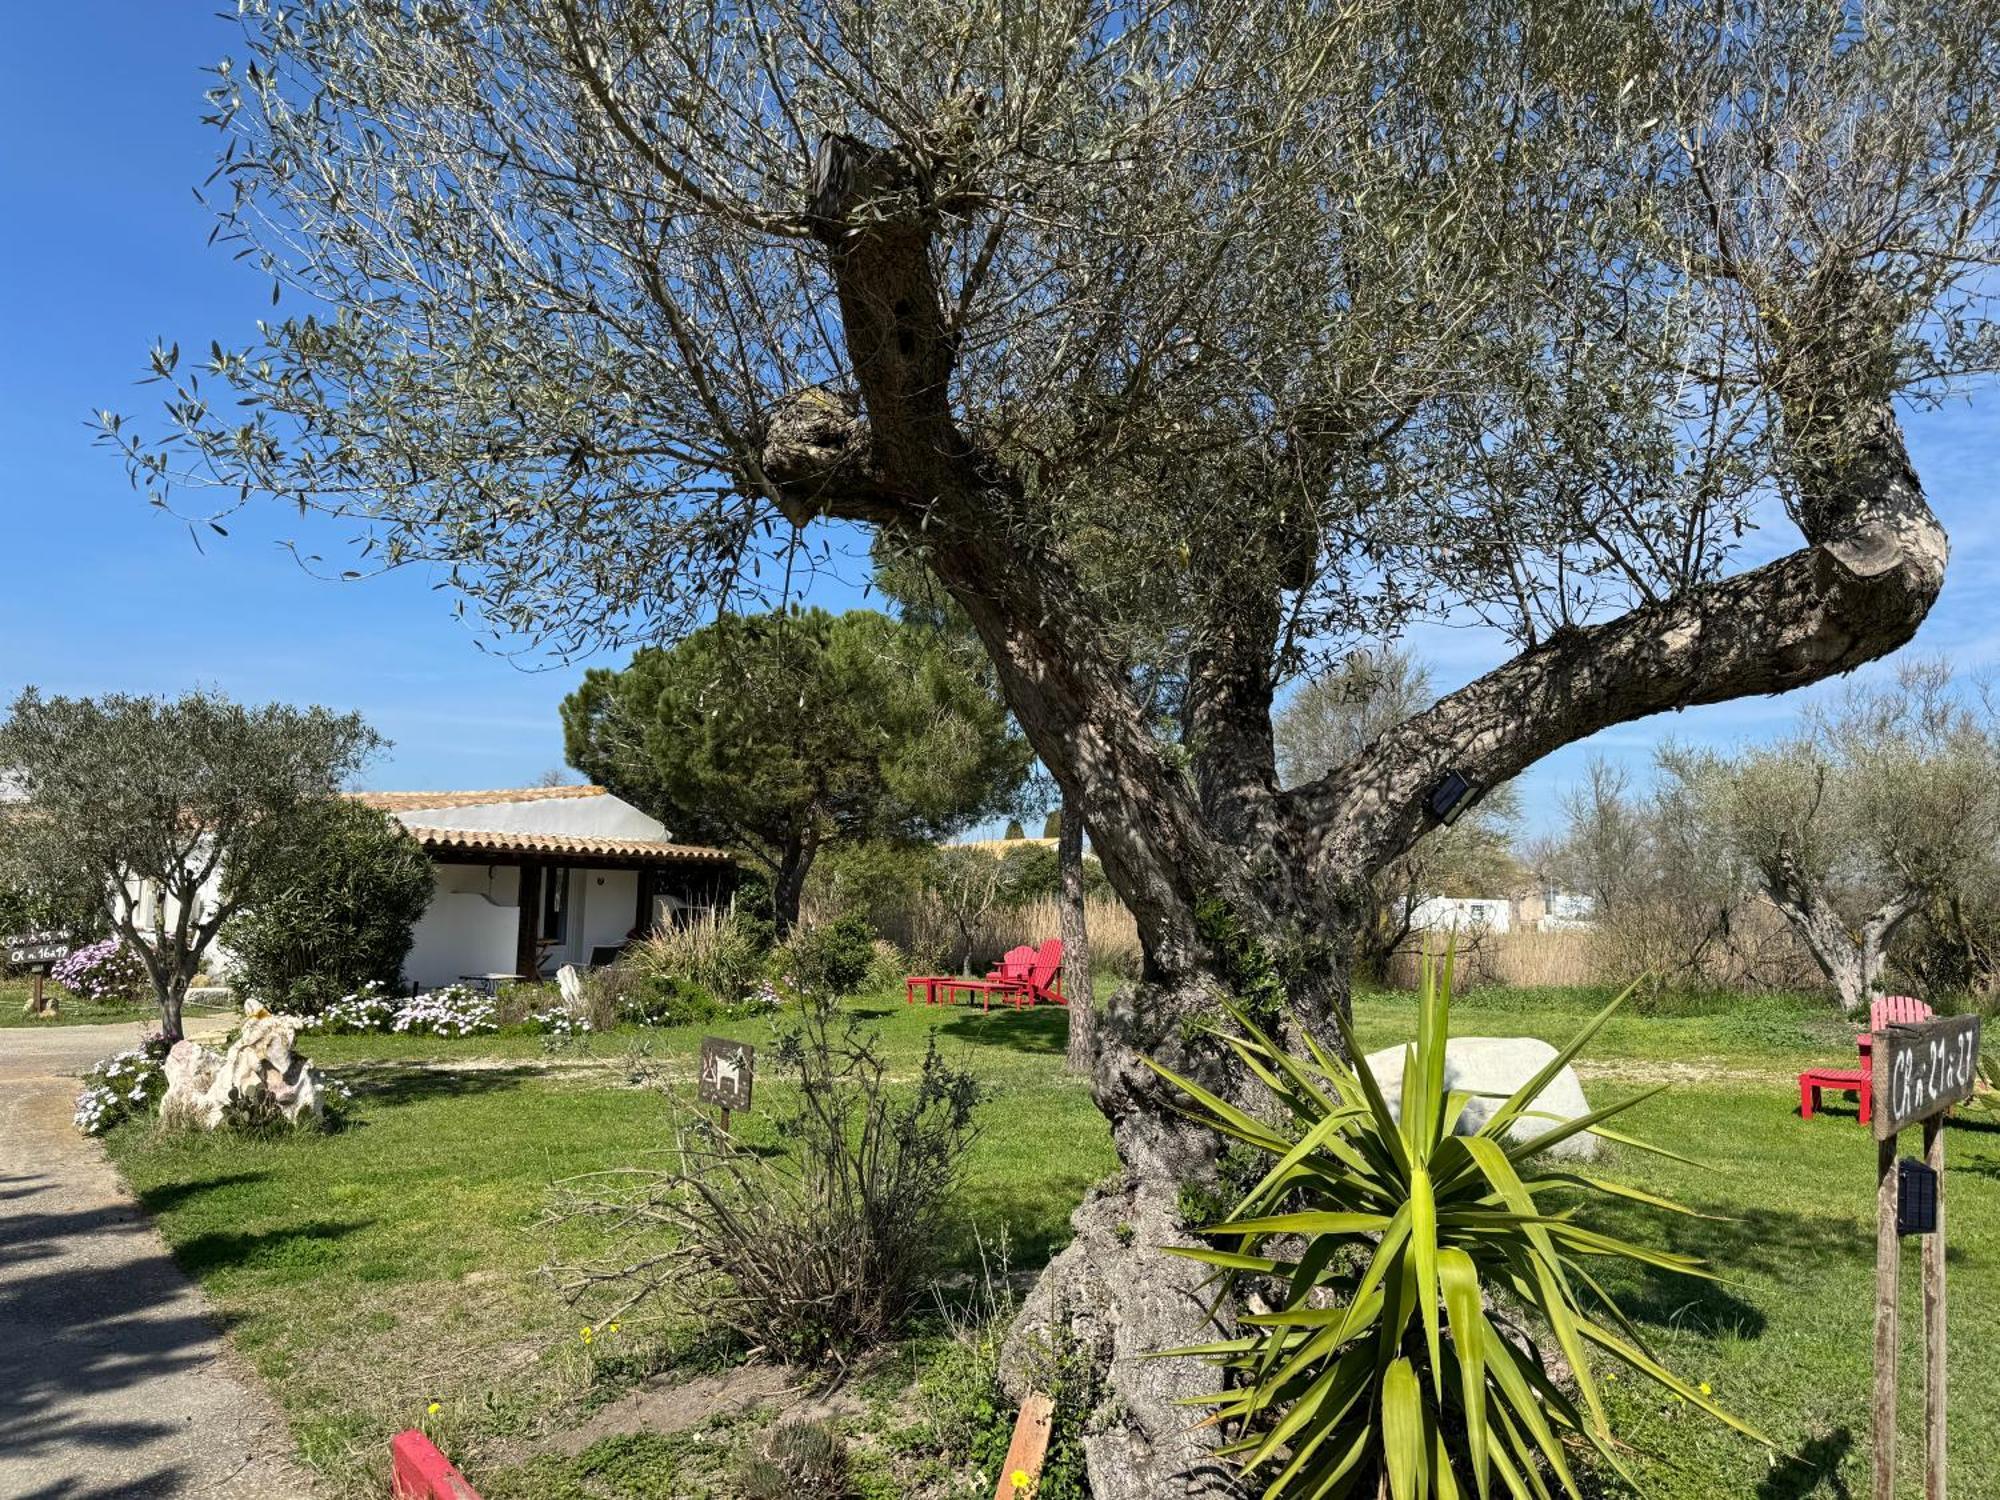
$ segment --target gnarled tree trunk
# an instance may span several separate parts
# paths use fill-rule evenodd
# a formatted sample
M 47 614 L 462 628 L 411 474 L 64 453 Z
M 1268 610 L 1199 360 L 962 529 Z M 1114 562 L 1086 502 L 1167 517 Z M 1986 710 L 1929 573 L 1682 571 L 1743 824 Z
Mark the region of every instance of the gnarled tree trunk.
M 1069 1000 L 1067 1066 L 1073 1072 L 1090 1073 L 1096 1053 L 1097 1019 L 1085 901 L 1085 874 L 1083 862 L 1084 828 L 1080 807 L 1066 801 L 1059 812 L 1058 841 L 1060 936 L 1063 946 L 1062 983 Z

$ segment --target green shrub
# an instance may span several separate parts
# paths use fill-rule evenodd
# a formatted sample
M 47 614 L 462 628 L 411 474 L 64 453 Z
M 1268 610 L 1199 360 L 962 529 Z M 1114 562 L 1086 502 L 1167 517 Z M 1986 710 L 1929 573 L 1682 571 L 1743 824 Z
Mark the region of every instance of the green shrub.
M 228 923 L 220 939 L 234 958 L 233 982 L 240 991 L 284 1013 L 308 1015 L 372 982 L 396 987 L 416 923 L 433 898 L 433 865 L 415 840 L 393 819 L 357 801 L 342 798 L 315 809 L 282 858 L 258 866 L 240 893 L 246 908 Z
M 876 959 L 873 933 L 864 918 L 854 913 L 800 928 L 773 955 L 773 968 L 794 986 L 811 995 L 836 998 L 854 993 L 866 983 Z
M 710 1020 L 725 1013 L 726 1008 L 713 993 L 691 980 L 658 975 L 624 991 L 619 1001 L 618 1018 L 627 1023 L 660 1027 L 687 1025 Z
M 996 896 L 999 904 L 1006 907 L 1017 907 L 1032 901 L 1052 899 L 1060 895 L 1061 883 L 1059 854 L 1054 846 L 1043 843 L 1022 842 L 1019 846 L 1008 848 L 1000 857 L 999 881 Z
M 686 922 L 662 926 L 646 939 L 629 947 L 620 962 L 648 981 L 668 980 L 696 985 L 727 1006 L 746 1000 L 762 979 L 770 946 L 769 927 L 752 915 L 733 910 L 723 914 L 707 913 Z
M 871 956 L 868 972 L 862 983 L 861 992 L 871 994 L 890 992 L 901 994 L 905 977 L 924 970 L 891 941 L 878 938 L 871 946 Z
M 1602 1125 L 1657 1089 L 1516 1143 L 1507 1132 L 1619 1005 L 1616 998 L 1472 1136 L 1453 1134 L 1468 1096 L 1443 1090 L 1450 991 L 1450 962 L 1425 966 L 1416 1043 L 1406 1052 L 1399 1123 L 1367 1068 L 1351 1069 L 1307 1039 L 1308 1057 L 1283 1051 L 1237 1006 L 1234 1031 L 1214 1033 L 1261 1082 L 1277 1109 L 1260 1119 L 1157 1067 L 1192 1100 L 1192 1115 L 1271 1162 L 1228 1220 L 1204 1230 L 1220 1247 L 1172 1251 L 1214 1265 L 1225 1279 L 1255 1278 L 1276 1311 L 1242 1316 L 1243 1336 L 1175 1354 L 1207 1357 L 1234 1377 L 1214 1401 L 1216 1419 L 1240 1423 L 1242 1434 L 1224 1448 L 1249 1470 L 1270 1470 L 1266 1499 L 1323 1494 L 1374 1495 L 1384 1479 L 1394 1500 L 1436 1495 L 1545 1495 L 1544 1474 L 1572 1498 L 1582 1496 L 1568 1453 L 1579 1442 L 1628 1482 L 1588 1358 L 1595 1348 L 1733 1427 L 1768 1442 L 1659 1363 L 1587 1265 L 1609 1257 L 1696 1277 L 1710 1274 L 1699 1261 L 1594 1233 L 1569 1216 L 1577 1199 L 1608 1194 L 1687 1214 L 1686 1208 L 1544 1161 L 1549 1148 L 1587 1129 L 1620 1141 Z M 1545 1338 L 1570 1366 L 1573 1391 L 1548 1373 Z M 1526 1327 L 1497 1313 L 1496 1297 L 1530 1312 Z M 1344 1019 L 1341 1039 L 1350 1055 L 1360 1055 Z

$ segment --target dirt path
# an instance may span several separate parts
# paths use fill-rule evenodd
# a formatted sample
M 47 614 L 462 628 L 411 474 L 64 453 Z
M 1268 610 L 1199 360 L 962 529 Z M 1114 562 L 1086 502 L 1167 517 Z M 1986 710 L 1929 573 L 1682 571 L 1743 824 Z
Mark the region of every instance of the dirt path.
M 135 1042 L 134 1024 L 0 1030 L 0 1495 L 20 1500 L 148 1500 L 158 1497 L 211 1497 L 222 1500 L 314 1495 L 312 1480 L 291 1462 L 291 1440 L 273 1404 L 227 1349 L 202 1296 L 172 1263 L 157 1232 L 124 1188 L 96 1143 L 80 1135 L 70 1122 L 78 1075 L 98 1058 Z M 191 1021 L 195 1035 L 224 1030 L 228 1020 Z

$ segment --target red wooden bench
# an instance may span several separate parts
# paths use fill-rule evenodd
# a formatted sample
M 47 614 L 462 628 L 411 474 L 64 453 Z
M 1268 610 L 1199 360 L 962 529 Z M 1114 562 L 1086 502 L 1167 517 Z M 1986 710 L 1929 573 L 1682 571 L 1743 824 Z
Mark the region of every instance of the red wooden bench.
M 1823 1089 L 1857 1095 L 1860 1123 L 1870 1123 L 1872 1112 L 1872 1073 L 1867 1069 L 1814 1068 L 1801 1072 L 1798 1076 L 1800 1092 L 1800 1116 L 1810 1120 L 1821 1103 L 1820 1094 Z

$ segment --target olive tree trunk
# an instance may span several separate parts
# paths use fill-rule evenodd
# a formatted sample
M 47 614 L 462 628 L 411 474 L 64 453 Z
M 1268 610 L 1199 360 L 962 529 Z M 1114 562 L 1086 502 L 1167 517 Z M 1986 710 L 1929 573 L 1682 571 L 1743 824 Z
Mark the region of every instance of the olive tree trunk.
M 1063 944 L 1062 985 L 1069 1002 L 1067 1064 L 1071 1072 L 1089 1073 L 1095 1057 L 1097 1022 L 1085 901 L 1085 874 L 1083 862 L 1084 828 L 1080 808 L 1066 800 L 1059 813 L 1058 854 L 1060 881 L 1060 937 Z

